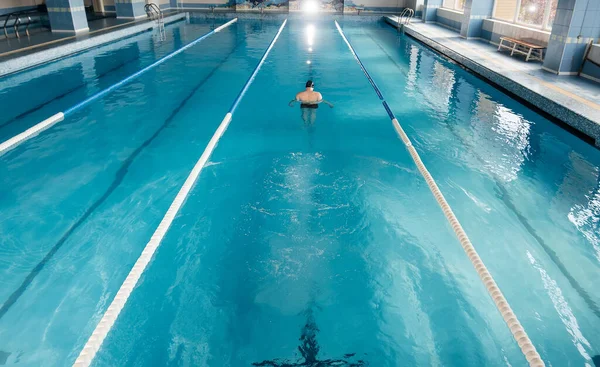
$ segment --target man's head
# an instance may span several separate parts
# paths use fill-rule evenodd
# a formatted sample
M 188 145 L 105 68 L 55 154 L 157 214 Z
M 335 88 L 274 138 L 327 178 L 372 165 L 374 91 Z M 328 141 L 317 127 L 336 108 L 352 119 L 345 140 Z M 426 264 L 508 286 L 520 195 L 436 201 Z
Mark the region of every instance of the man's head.
M 313 90 L 314 88 L 314 84 L 312 80 L 308 80 L 306 83 L 306 89 L 310 89 Z

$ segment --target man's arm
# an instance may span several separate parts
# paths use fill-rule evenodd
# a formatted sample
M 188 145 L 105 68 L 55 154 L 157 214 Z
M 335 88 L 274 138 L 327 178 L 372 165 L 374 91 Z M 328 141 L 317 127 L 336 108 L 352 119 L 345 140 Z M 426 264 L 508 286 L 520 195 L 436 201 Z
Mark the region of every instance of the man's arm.
M 323 103 L 327 104 L 330 108 L 333 108 L 334 106 L 333 104 L 323 99 L 322 94 L 320 93 L 318 93 L 319 101 L 316 103 Z
M 294 99 L 289 102 L 288 105 L 291 107 L 293 107 L 296 102 L 301 102 L 298 96 L 298 94 L 297 94 Z

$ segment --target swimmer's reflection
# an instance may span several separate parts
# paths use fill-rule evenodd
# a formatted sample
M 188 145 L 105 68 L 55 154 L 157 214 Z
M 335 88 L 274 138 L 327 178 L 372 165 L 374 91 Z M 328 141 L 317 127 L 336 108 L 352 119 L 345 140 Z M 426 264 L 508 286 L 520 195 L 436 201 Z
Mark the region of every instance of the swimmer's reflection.
M 329 366 L 346 367 L 360 367 L 367 366 L 366 362 L 362 360 L 350 361 L 355 358 L 355 353 L 350 353 L 346 354 L 340 359 L 318 359 L 318 355 L 320 348 L 317 340 L 317 336 L 319 329 L 315 321 L 312 309 L 309 309 L 306 313 L 307 318 L 299 339 L 301 344 L 298 347 L 301 357 L 298 361 L 293 362 L 283 359 L 266 360 L 261 362 L 252 363 L 252 366 L 271 367 L 325 367 Z
M 295 98 L 289 102 L 289 106 L 293 107 L 296 102 L 300 103 L 302 114 L 302 119 L 307 126 L 312 126 L 316 119 L 316 111 L 320 103 L 325 103 L 331 108 L 335 107 L 333 104 L 323 99 L 322 94 L 314 90 L 315 85 L 312 80 L 308 80 L 305 86 L 305 90 L 297 93 Z

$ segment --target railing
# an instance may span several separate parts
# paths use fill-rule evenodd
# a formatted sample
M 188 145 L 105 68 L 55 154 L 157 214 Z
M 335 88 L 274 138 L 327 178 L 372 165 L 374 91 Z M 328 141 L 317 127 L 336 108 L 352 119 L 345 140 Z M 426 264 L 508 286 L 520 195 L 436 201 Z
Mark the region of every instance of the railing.
M 156 21 L 161 39 L 165 39 L 164 17 L 162 11 L 158 5 L 154 3 L 147 3 L 144 8 L 149 18 Z
M 36 10 L 27 10 L 23 11 L 15 12 L 3 15 L 5 17 L 6 17 L 2 26 L 4 33 L 6 39 L 9 39 L 8 28 L 12 26 L 13 27 L 16 38 L 20 38 L 19 27 L 24 24 L 26 27 L 25 32 L 28 37 L 30 36 L 29 29 L 30 25 L 39 22 L 39 20 L 32 20 L 31 16 L 39 16 L 44 13 L 41 13 Z M 10 24 L 11 19 L 14 19 L 12 23 Z M 23 21 L 26 19 L 26 22 Z
M 414 17 L 414 10 L 410 8 L 405 8 L 400 14 L 397 18 L 397 28 L 399 29 L 403 29 L 403 26 L 406 25 L 410 24 L 410 20 Z

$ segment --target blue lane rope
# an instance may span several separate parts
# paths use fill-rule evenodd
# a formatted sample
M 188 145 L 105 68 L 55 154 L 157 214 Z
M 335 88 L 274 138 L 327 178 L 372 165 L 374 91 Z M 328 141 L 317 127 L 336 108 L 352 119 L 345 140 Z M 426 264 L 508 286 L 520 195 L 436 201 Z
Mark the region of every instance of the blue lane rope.
M 233 103 L 229 111 L 229 113 L 233 114 L 251 84 L 255 78 L 266 58 L 269 53 L 273 47 L 278 38 L 281 33 L 287 22 L 287 19 L 285 19 L 271 43 L 263 55 L 257 66 L 236 98 Z
M 366 69 L 360 58 L 353 47 L 347 39 L 345 35 L 339 25 L 337 21 L 334 22 L 340 34 L 349 48 L 354 57 L 358 63 L 361 69 L 375 91 L 380 100 L 381 100 L 386 111 L 391 120 L 396 119 L 393 113 L 384 98 L 379 88 Z
M 208 37 L 218 32 L 237 21 L 239 19 L 236 18 L 218 27 L 193 41 L 179 49 L 174 51 L 122 80 L 99 92 L 93 95 L 79 103 L 64 111 L 65 117 L 86 105 L 102 97 L 133 80 L 143 74 L 195 45 Z

